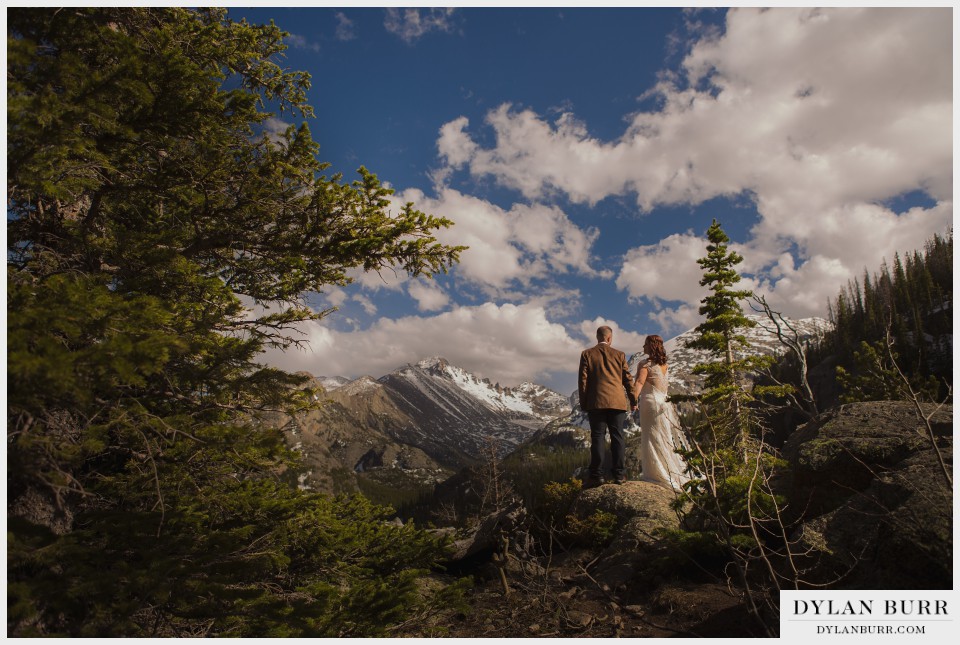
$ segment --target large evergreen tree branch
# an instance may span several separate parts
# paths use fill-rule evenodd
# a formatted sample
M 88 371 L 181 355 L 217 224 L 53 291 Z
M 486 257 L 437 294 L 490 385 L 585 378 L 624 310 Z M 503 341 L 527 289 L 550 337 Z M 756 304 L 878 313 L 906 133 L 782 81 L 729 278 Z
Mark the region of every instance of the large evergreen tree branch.
M 296 324 L 323 316 L 304 307 L 304 292 L 348 282 L 348 270 L 396 267 L 415 275 L 432 275 L 456 263 L 461 247 L 439 244 L 433 233 L 451 222 L 406 207 L 390 214 L 388 192 L 363 168 L 356 183 L 327 176 L 307 127 L 292 127 L 278 140 L 263 131 L 267 119 L 279 112 L 309 117 L 309 76 L 280 67 L 285 34 L 275 26 L 232 22 L 224 9 L 74 8 L 8 11 L 8 482 L 10 499 L 50 499 L 51 509 L 10 523 L 8 633 L 18 635 L 125 636 L 236 635 L 375 635 L 416 608 L 415 578 L 441 555 L 442 544 L 414 527 L 391 528 L 383 521 L 386 511 L 357 500 L 331 500 L 296 489 L 297 460 L 278 429 L 263 421 L 264 410 L 295 412 L 308 403 L 302 378 L 256 363 L 263 347 L 293 344 Z M 251 318 L 240 296 L 280 309 Z

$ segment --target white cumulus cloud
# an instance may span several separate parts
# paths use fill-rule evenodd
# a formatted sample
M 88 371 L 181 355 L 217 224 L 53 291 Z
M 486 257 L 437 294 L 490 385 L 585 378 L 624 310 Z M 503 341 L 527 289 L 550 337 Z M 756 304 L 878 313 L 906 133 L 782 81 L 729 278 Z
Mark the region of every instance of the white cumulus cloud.
M 334 287 L 327 290 L 324 294 L 326 301 L 331 305 L 335 307 L 341 307 L 348 299 L 348 295 L 342 288 Z
M 449 304 L 450 300 L 449 296 L 439 287 L 434 283 L 430 283 L 420 280 L 410 282 L 407 290 L 409 295 L 417 301 L 419 311 L 434 311 L 443 309 Z
M 696 260 L 706 255 L 706 241 L 704 237 L 690 232 L 671 235 L 655 244 L 638 247 L 630 250 L 624 259 L 616 283 L 619 288 L 627 292 L 629 298 L 639 300 L 696 302 L 707 292 L 698 283 L 703 274 Z
M 452 228 L 438 230 L 435 237 L 443 243 L 468 246 L 455 270 L 457 275 L 476 285 L 494 292 L 505 290 L 515 284 L 529 285 L 532 280 L 549 278 L 553 275 L 573 273 L 589 277 L 613 277 L 611 272 L 592 268 L 591 249 L 599 234 L 598 230 L 579 228 L 559 207 L 542 204 L 515 204 L 508 210 L 487 201 L 441 185 L 437 187 L 438 195 L 430 198 L 420 189 L 409 189 L 393 197 L 396 206 L 410 201 L 420 210 L 450 219 L 456 224 Z
M 377 311 L 377 307 L 370 298 L 362 294 L 354 294 L 351 298 L 351 300 L 358 302 L 368 315 L 374 315 Z
M 952 219 L 952 10 L 943 8 L 738 8 L 729 10 L 724 31 L 705 33 L 692 45 L 679 71 L 663 73 L 659 85 L 643 95 L 660 99 L 658 109 L 634 113 L 622 136 L 612 141 L 599 141 L 568 111 L 551 120 L 528 109 L 519 110 L 506 103 L 488 112 L 484 126 L 494 131 L 493 147 L 481 146 L 464 117 L 442 127 L 437 147 L 448 172 L 465 171 L 476 177 L 490 177 L 534 201 L 560 194 L 575 202 L 593 204 L 608 196 L 633 194 L 641 211 L 661 205 L 696 204 L 717 197 L 747 197 L 754 202 L 761 219 L 743 242 L 744 268 L 754 274 L 754 284 L 798 315 L 823 314 L 826 302 L 849 278 L 877 265 L 882 257 L 917 248 L 934 233 L 944 233 Z M 681 324 L 689 323 L 696 298 L 696 265 L 688 262 L 695 241 L 674 235 L 656 246 L 635 248 L 626 257 L 616 280 L 631 297 L 683 302 L 655 316 Z M 935 205 L 899 213 L 888 206 L 890 199 L 913 192 L 925 193 Z
M 378 377 L 406 364 L 434 355 L 441 355 L 453 363 L 481 376 L 499 380 L 505 385 L 514 385 L 527 380 L 558 378 L 568 385 L 575 376 L 580 351 L 588 345 L 584 338 L 572 337 L 562 325 L 551 322 L 542 306 L 487 303 L 470 307 L 459 306 L 440 314 L 429 316 L 409 316 L 395 319 L 383 318 L 364 330 L 338 331 L 327 326 L 326 321 L 304 323 L 301 327 L 307 345 L 306 349 L 270 350 L 265 354 L 266 362 L 291 371 L 305 370 L 317 375 L 357 377 L 367 373 Z
M 582 335 L 582 340 L 586 345 L 584 349 L 597 343 L 596 331 L 602 326 L 610 327 L 613 333 L 611 344 L 614 348 L 624 351 L 628 358 L 634 353 L 641 351 L 646 334 L 638 333 L 622 329 L 617 322 L 603 317 L 597 317 L 592 320 L 582 321 L 579 326 L 579 330 Z
M 456 9 L 434 7 L 430 8 L 387 8 L 384 25 L 387 31 L 396 35 L 410 45 L 426 34 L 433 31 L 448 32 L 453 31 L 455 27 L 453 19 Z

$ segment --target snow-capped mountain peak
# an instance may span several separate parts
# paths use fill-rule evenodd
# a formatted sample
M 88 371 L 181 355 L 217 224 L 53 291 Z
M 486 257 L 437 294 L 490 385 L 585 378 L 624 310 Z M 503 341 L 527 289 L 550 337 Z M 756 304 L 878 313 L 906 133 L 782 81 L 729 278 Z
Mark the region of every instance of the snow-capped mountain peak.
M 329 377 L 327 376 L 319 376 L 315 379 L 328 392 L 339 388 L 352 381 L 346 377 L 338 376 Z
M 339 404 L 373 420 L 400 443 L 419 447 L 442 463 L 459 467 L 481 457 L 493 442 L 498 453 L 502 454 L 518 444 L 549 421 L 570 411 L 565 397 L 542 386 L 527 383 L 511 388 L 478 376 L 439 357 L 430 357 L 402 367 L 376 380 L 367 375 L 338 388 L 334 395 Z
M 565 397 L 542 386 L 528 382 L 512 388 L 502 386 L 449 363 L 444 357 L 431 357 L 399 369 L 393 374 L 404 379 L 423 382 L 424 378 L 437 379 L 454 386 L 460 391 L 493 411 L 510 415 L 529 416 L 546 420 L 556 416 L 565 404 Z
M 441 370 L 448 366 L 449 362 L 444 358 L 439 356 L 435 356 L 420 360 L 416 364 L 416 366 L 422 369 L 436 369 Z

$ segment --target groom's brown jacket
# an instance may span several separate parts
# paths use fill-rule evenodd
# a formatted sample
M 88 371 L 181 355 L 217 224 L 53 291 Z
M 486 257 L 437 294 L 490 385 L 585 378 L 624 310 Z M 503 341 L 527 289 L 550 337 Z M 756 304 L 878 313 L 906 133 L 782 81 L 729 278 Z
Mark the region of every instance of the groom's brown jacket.
M 599 343 L 595 347 L 585 350 L 581 354 L 579 371 L 578 388 L 580 406 L 583 411 L 604 409 L 629 410 L 637 404 L 633 392 L 633 384 L 625 354 L 613 348 L 609 344 Z

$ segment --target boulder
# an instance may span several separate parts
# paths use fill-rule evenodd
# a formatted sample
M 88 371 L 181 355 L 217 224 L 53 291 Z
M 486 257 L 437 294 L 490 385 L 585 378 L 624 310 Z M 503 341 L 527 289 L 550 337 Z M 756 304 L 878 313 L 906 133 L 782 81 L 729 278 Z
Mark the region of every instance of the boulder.
M 904 402 L 865 402 L 841 406 L 826 414 L 819 427 L 811 423 L 797 431 L 784 446 L 784 454 L 791 466 L 782 484 L 798 527 L 795 537 L 798 542 L 793 552 L 808 552 L 802 564 L 811 568 L 810 582 L 827 583 L 843 575 L 842 588 L 925 589 L 951 588 L 952 584 L 952 489 L 948 484 L 926 428 L 912 405 Z M 943 407 L 932 419 L 937 446 L 949 470 L 952 463 L 952 407 Z
M 653 560 L 662 556 L 665 546 L 658 536 L 661 531 L 679 528 L 679 517 L 671 506 L 676 498 L 674 491 L 649 482 L 629 481 L 621 485 L 608 484 L 584 491 L 575 502 L 572 513 L 580 519 L 585 519 L 598 510 L 616 515 L 618 522 L 618 530 L 610 545 L 602 552 L 591 573 L 598 583 L 610 590 L 621 588 L 647 569 Z
M 519 527 L 523 526 L 527 518 L 527 511 L 521 502 L 515 501 L 502 510 L 489 514 L 465 534 L 461 534 L 454 540 L 452 552 L 447 558 L 452 562 L 460 561 L 486 551 L 495 550 L 500 547 L 502 535 L 512 535 Z
M 618 518 L 618 523 L 622 528 L 617 539 L 627 539 L 634 540 L 639 544 L 651 544 L 657 541 L 653 534 L 660 528 L 678 528 L 678 516 L 671 506 L 676 497 L 674 491 L 649 482 L 629 481 L 621 485 L 608 484 L 583 491 L 574 504 L 572 513 L 580 519 L 585 519 L 598 510 L 613 514 Z M 628 525 L 634 528 L 629 531 L 624 531 Z

